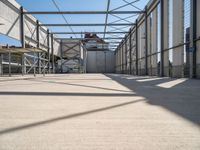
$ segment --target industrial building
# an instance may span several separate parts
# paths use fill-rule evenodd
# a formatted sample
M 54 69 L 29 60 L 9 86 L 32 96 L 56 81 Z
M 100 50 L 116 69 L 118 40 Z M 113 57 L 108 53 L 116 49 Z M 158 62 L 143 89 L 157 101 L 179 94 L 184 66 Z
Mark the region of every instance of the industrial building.
M 46 0 L 39 2 L 20 0 L 0 0 L 0 150 L 29 150 L 42 149 L 49 150 L 60 149 L 65 150 L 92 149 L 112 150 L 110 149 L 129 150 L 133 149 L 142 150 L 146 149 L 153 150 L 166 150 L 170 149 L 195 150 L 200 150 L 200 36 L 200 0 L 106 0 L 82 1 L 78 0 L 72 1 Z

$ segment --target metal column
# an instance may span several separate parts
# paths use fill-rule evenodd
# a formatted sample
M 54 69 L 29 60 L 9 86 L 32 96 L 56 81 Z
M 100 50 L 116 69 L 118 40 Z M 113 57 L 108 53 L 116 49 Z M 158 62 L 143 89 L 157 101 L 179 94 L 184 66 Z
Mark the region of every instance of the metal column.
M 61 48 L 61 73 L 63 73 L 63 41 L 62 39 L 60 44 L 61 46 L 60 45 Z M 80 62 L 79 63 L 80 65 Z
M 51 50 L 52 58 L 52 72 L 55 73 L 55 69 L 54 58 L 54 38 L 52 33 L 51 36 L 51 46 L 52 52 Z
M 125 66 L 126 70 L 125 68 L 125 74 L 129 73 L 128 72 L 128 70 L 127 63 L 128 65 L 127 61 L 128 57 L 127 56 L 128 52 L 127 54 L 127 35 L 125 38 L 125 44 L 124 42 L 125 46 Z
M 147 5 L 145 8 L 145 75 L 148 75 L 148 20 L 147 9 Z
M 21 38 L 20 36 L 21 40 L 21 44 L 22 48 L 25 48 L 25 41 L 24 26 L 24 18 L 25 20 L 24 15 L 24 10 L 22 6 L 20 9 L 21 12 L 20 17 L 20 34 Z M 24 58 L 25 58 L 24 54 L 22 54 L 21 61 L 21 67 L 22 71 L 21 69 L 22 75 L 26 74 L 26 67 Z
M 189 53 L 190 57 L 190 78 L 196 78 L 196 66 L 197 68 L 196 61 L 197 58 L 196 53 L 196 41 L 195 41 L 197 37 L 197 33 L 196 35 L 197 29 L 197 0 L 192 0 L 190 1 L 191 3 L 191 20 L 190 35 L 190 55 Z
M 132 74 L 132 36 L 131 31 L 132 31 L 130 28 L 129 37 L 129 73 Z
M 161 25 L 160 30 L 160 43 L 161 53 L 160 68 L 160 76 L 163 77 L 164 75 L 164 16 L 163 18 L 164 14 L 164 0 L 160 0 L 160 22 L 161 20 L 160 27 Z
M 124 74 L 124 45 L 123 47 L 124 42 L 123 44 L 124 41 L 122 41 L 121 49 L 122 53 L 122 74 Z
M 39 22 L 37 19 L 36 24 L 36 34 L 37 46 L 38 50 L 40 47 L 40 34 L 39 36 L 40 29 Z M 38 52 L 38 73 L 41 74 L 41 60 L 40 57 L 41 59 L 41 54 L 42 53 Z
M 48 59 L 48 73 L 50 73 L 50 38 L 49 40 L 50 36 L 49 29 L 47 31 L 47 44 L 48 48 L 47 53 L 48 57 L 47 55 Z
M 136 68 L 136 75 L 138 75 L 138 20 L 136 20 L 135 32 L 136 40 L 136 44 L 135 42 L 136 46 L 135 44 L 136 56 L 136 64 L 135 62 Z
M 8 55 L 9 67 L 8 65 L 9 71 L 9 77 L 11 77 L 11 53 L 9 49 Z M 9 48 L 8 45 L 7 48 Z
M 34 61 L 33 66 L 34 64 L 33 68 L 34 66 L 33 70 L 34 68 L 34 78 L 36 75 L 36 54 L 34 49 Z
M 0 54 L 0 74 L 2 77 L 3 73 L 3 54 Z

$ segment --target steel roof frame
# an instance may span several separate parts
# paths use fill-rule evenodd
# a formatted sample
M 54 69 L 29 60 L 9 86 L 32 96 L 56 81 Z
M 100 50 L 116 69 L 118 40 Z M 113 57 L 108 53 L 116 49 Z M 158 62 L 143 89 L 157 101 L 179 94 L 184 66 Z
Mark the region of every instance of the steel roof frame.
M 99 26 L 104 26 L 104 31 L 99 31 L 93 32 L 91 33 L 98 34 L 102 34 L 103 38 L 101 39 L 110 40 L 114 40 L 116 41 L 111 41 L 108 43 L 114 43 L 119 44 L 118 40 L 121 40 L 125 37 L 120 37 L 117 35 L 124 35 L 128 33 L 126 30 L 127 27 L 134 26 L 136 24 L 128 20 L 130 18 L 136 16 L 140 14 L 144 14 L 147 12 L 144 10 L 142 10 L 133 4 L 141 0 L 135 0 L 131 2 L 129 2 L 126 0 L 122 0 L 125 4 L 111 10 L 110 11 L 110 6 L 111 0 L 107 0 L 107 7 L 106 11 L 61 11 L 55 1 L 56 0 L 52 0 L 58 11 L 29 11 L 23 12 L 23 15 L 30 15 L 28 14 L 37 15 L 62 15 L 64 20 L 65 20 L 66 24 L 39 24 L 39 26 L 43 26 L 62 27 L 69 27 L 71 30 L 71 32 L 53 32 L 50 34 L 57 34 L 61 35 L 62 34 L 70 35 L 74 34 L 76 38 L 58 38 L 56 39 L 63 40 L 69 39 L 78 40 L 82 40 L 85 38 L 77 38 L 76 35 L 81 35 L 88 32 L 74 32 L 72 28 L 73 27 L 80 27 L 84 26 L 88 27 Z M 69 24 L 64 15 L 105 15 L 105 23 L 93 23 L 73 24 Z M 120 11 L 118 10 L 127 6 L 131 6 L 135 9 L 137 9 L 134 11 Z M 118 20 L 109 23 L 109 15 L 110 15 L 118 19 Z M 124 14 L 131 14 L 132 15 L 127 17 L 123 17 L 117 16 Z M 108 27 L 112 28 L 112 30 L 107 30 L 107 26 Z M 123 21 L 127 23 L 120 23 L 118 22 Z M 110 37 L 106 37 L 109 33 Z

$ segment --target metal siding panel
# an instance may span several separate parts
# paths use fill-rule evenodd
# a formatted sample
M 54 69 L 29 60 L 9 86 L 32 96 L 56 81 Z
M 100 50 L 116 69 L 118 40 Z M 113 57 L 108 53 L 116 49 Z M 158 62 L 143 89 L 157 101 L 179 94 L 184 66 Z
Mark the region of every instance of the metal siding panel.
M 96 59 L 97 63 L 96 61 L 97 67 L 97 72 L 100 73 L 106 72 L 105 71 L 105 67 L 106 69 L 105 64 L 106 66 L 105 61 L 105 53 L 101 51 L 97 51 Z
M 87 54 L 87 68 L 86 66 L 87 70 L 87 73 L 96 73 L 97 72 L 96 67 L 97 69 L 96 65 L 97 67 L 96 62 L 96 52 L 94 51 L 88 51 Z

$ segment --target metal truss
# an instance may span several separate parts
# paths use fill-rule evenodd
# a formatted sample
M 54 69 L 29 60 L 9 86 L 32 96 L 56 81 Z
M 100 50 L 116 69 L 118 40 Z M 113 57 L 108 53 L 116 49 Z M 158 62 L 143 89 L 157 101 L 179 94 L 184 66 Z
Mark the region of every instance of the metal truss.
M 76 15 L 96 15 L 98 14 L 102 15 L 107 14 L 137 14 L 146 13 L 143 11 L 58 11 L 60 12 L 56 11 L 45 11 L 47 12 L 43 11 L 30 11 L 28 12 L 24 12 L 24 14 L 30 14 L 45 15 L 52 15 L 61 14 Z
M 119 37 L 119 36 L 123 35 L 128 34 L 128 30 L 130 27 L 135 25 L 132 21 L 128 20 L 135 17 L 141 14 L 145 14 L 146 12 L 145 10 L 141 10 L 140 8 L 136 6 L 136 2 L 138 2 L 141 0 L 134 0 L 130 2 L 127 0 L 122 0 L 124 4 L 115 8 L 111 8 L 111 1 L 113 0 L 107 0 L 107 6 L 105 11 L 61 11 L 61 10 L 58 5 L 57 6 L 56 0 L 52 0 L 53 4 L 54 4 L 58 11 L 27 11 L 22 13 L 25 15 L 30 15 L 28 14 L 37 15 L 62 15 L 63 18 L 66 24 L 39 24 L 39 26 L 43 26 L 62 27 L 69 27 L 71 32 L 53 32 L 51 33 L 59 35 L 63 34 L 68 35 L 73 35 L 76 37 L 72 39 L 75 40 L 81 40 L 84 38 L 78 38 L 77 35 L 82 35 L 87 32 L 81 32 L 75 31 L 71 28 L 74 27 L 84 27 L 84 26 L 88 27 L 103 26 L 105 30 L 101 31 L 93 32 L 95 34 L 99 34 L 103 35 L 103 39 L 108 40 L 111 42 L 111 40 L 115 40 L 115 41 L 113 42 L 119 43 L 116 40 L 120 40 L 123 38 Z M 69 23 L 64 15 L 105 15 L 105 21 L 102 23 L 81 23 L 79 24 Z M 129 11 L 120 10 L 130 5 L 133 9 Z M 117 19 L 117 20 L 110 22 L 109 20 L 109 16 L 111 16 Z M 129 13 L 129 16 L 128 16 L 123 17 L 119 15 L 128 15 Z M 60 40 L 65 39 L 69 39 L 67 38 L 57 38 Z M 108 38 L 107 35 L 111 35 Z

